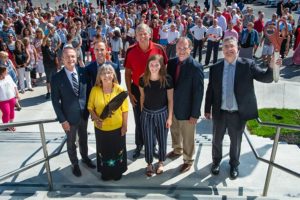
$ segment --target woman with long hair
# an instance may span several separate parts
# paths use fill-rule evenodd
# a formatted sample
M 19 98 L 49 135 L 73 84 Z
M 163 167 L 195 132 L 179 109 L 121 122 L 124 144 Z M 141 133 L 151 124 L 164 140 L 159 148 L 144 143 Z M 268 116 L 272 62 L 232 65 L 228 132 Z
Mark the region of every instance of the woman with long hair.
M 41 28 L 37 28 L 39 29 L 36 29 L 36 35 L 33 41 L 33 44 L 36 50 L 37 55 L 36 68 L 36 73 L 40 74 L 39 75 L 40 80 L 41 79 L 44 72 L 45 72 L 43 62 L 43 57 L 41 47 L 43 42 L 44 34 L 42 29 Z
M 95 85 L 92 89 L 89 98 L 88 105 L 88 109 L 94 122 L 96 140 L 97 162 L 97 166 L 98 172 L 101 172 L 103 180 L 120 180 L 123 174 L 127 169 L 126 134 L 127 130 L 128 108 L 128 101 L 127 97 L 122 103 L 121 106 L 114 111 L 111 116 L 101 120 L 100 116 L 107 105 L 115 97 L 125 90 L 118 84 L 118 82 L 114 68 L 110 65 L 105 64 L 100 67 L 98 71 Z
M 28 51 L 21 40 L 16 40 L 15 44 L 15 48 L 14 52 L 13 52 L 16 64 L 16 68 L 18 72 L 18 77 L 20 89 L 22 94 L 26 91 L 25 90 L 24 77 L 26 80 L 26 84 L 29 91 L 33 91 L 31 83 L 30 72 L 26 67 L 30 64 L 30 56 Z
M 29 63 L 30 62 L 26 69 L 30 71 L 30 76 L 32 81 L 32 85 L 35 86 L 36 86 L 36 74 L 37 58 L 37 53 L 35 47 L 30 43 L 30 39 L 27 37 L 23 39 L 23 41 L 24 45 L 29 54 L 30 59 Z
M 77 54 L 78 62 L 80 66 L 80 67 L 84 67 L 83 56 L 81 48 L 82 43 L 82 39 L 79 33 L 78 33 L 75 25 L 73 25 L 69 27 L 69 34 L 71 34 L 72 38 L 72 45 L 76 50 Z
M 154 138 L 157 138 L 159 148 L 158 153 L 159 161 L 155 171 L 157 175 L 163 173 L 163 162 L 166 158 L 167 142 L 167 138 L 168 130 L 172 124 L 173 106 L 173 82 L 171 77 L 167 73 L 166 66 L 165 66 L 163 57 L 160 55 L 153 55 L 148 59 L 147 66 L 145 72 L 141 77 L 139 81 L 139 89 L 141 94 L 140 98 L 141 116 L 141 124 L 145 147 L 145 159 L 147 163 L 146 175 L 150 177 L 154 174 L 154 171 L 152 163 L 153 162 L 154 142 Z

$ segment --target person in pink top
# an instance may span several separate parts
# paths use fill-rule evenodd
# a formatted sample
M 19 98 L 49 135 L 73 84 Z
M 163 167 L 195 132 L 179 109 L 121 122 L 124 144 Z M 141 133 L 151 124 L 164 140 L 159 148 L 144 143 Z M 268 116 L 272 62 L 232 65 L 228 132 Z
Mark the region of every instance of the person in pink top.
M 236 38 L 238 41 L 239 39 L 239 35 L 236 30 L 233 29 L 233 24 L 234 23 L 230 22 L 226 25 L 228 25 L 228 29 L 224 32 L 224 38 L 232 36 Z
M 15 115 L 14 108 L 16 102 L 16 98 L 19 98 L 19 94 L 17 88 L 17 86 L 10 76 L 8 75 L 6 66 L 5 66 L 1 64 L 0 67 L 0 109 L 2 113 L 2 122 L 4 123 L 13 122 L 13 120 Z M 9 127 L 11 128 L 5 129 L 11 131 L 17 130 L 13 127 Z

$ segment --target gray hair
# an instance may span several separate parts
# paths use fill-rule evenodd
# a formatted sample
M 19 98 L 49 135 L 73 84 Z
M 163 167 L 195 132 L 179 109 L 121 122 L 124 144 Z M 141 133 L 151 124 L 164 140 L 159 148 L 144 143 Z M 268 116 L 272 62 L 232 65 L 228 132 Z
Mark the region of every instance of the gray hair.
M 150 27 L 146 24 L 143 23 L 139 24 L 136 28 L 136 33 L 138 33 L 142 31 L 143 30 L 144 30 L 149 34 L 151 34 L 152 33 Z
M 229 37 L 225 37 L 223 40 L 223 43 L 232 41 L 237 45 L 238 45 L 238 41 L 237 38 L 232 36 L 227 36 Z
M 188 41 L 188 45 L 190 49 L 193 49 L 193 44 L 191 40 L 187 37 L 179 37 L 179 39 L 177 41 L 176 46 L 179 42 L 184 41 Z

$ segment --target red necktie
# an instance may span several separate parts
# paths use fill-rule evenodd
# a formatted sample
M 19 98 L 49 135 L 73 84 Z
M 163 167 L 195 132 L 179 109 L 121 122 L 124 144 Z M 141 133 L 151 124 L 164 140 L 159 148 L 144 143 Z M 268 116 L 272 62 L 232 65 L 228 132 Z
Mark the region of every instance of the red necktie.
M 175 80 L 175 82 L 177 82 L 180 74 L 180 70 L 182 62 L 178 62 L 176 69 Z

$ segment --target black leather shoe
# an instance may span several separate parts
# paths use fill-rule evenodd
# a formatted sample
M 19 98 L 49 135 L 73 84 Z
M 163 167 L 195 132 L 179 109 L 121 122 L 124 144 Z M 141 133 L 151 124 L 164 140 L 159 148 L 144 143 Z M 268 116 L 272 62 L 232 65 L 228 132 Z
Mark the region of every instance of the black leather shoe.
M 158 149 L 155 147 L 154 150 L 153 155 L 157 160 L 159 158 Z
M 218 164 L 213 163 L 211 169 L 211 173 L 214 175 L 218 175 L 220 171 L 220 165 Z
M 81 172 L 81 171 L 78 164 L 75 164 L 73 167 L 72 173 L 77 177 L 80 177 L 82 175 Z
M 95 169 L 96 167 L 90 159 L 85 159 L 87 160 L 82 160 L 82 162 L 88 166 L 90 168 Z
M 142 146 L 137 146 L 135 150 L 134 149 L 133 158 L 135 159 L 139 157 L 140 156 L 140 152 L 142 148 Z
M 231 167 L 230 170 L 230 178 L 234 180 L 235 179 L 238 177 L 239 173 L 238 167 Z

